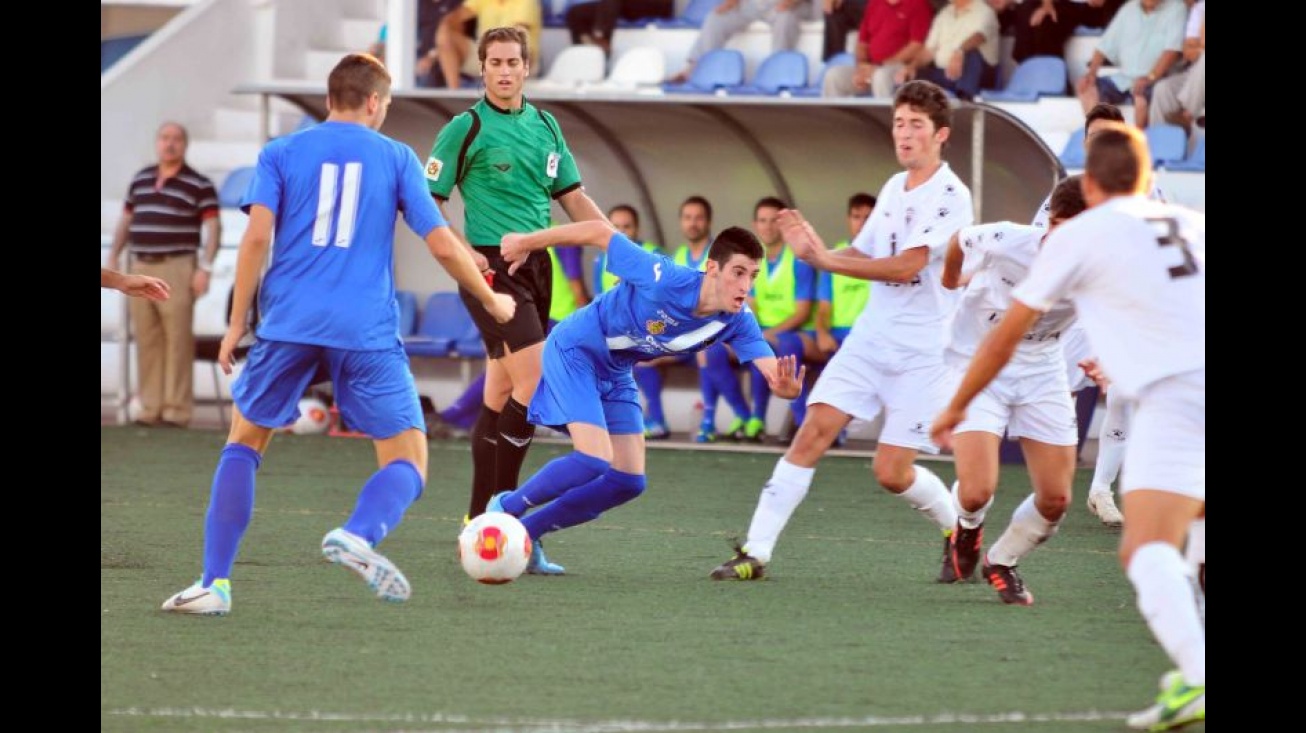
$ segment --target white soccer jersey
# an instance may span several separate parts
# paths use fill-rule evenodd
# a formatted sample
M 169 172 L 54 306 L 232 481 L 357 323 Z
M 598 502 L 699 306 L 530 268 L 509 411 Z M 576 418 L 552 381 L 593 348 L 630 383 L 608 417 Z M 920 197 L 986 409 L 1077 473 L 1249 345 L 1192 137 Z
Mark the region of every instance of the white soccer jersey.
M 1051 191 L 1040 206 L 1038 211 L 1032 222 L 1033 226 L 1046 230 L 1050 222 Z M 1163 202 L 1169 201 L 1161 188 L 1154 182 L 1151 192 L 1149 195 L 1152 200 Z
M 1139 197 L 1116 197 L 1079 215 L 1050 234 L 1026 278 L 1013 292 L 1014 299 L 1045 312 L 1063 297 L 1072 301 L 1107 376 L 1124 397 L 1136 397 L 1143 388 L 1162 378 L 1205 368 L 1205 215 L 1192 210 Z
M 890 257 L 908 249 L 923 246 L 929 248 L 929 262 L 911 283 L 877 283 L 874 295 L 860 315 L 843 347 L 864 350 L 868 358 L 876 363 L 903 370 L 930 363 L 941 364 L 946 336 L 946 322 L 956 304 L 956 295 L 941 285 L 943 256 L 952 234 L 973 221 L 973 207 L 970 191 L 945 163 L 927 182 L 910 191 L 905 190 L 907 172 L 900 172 L 888 180 L 880 192 L 875 210 L 850 245 L 874 259 Z
M 1046 230 L 1007 221 L 964 227 L 958 234 L 964 257 L 962 272 L 971 278 L 952 320 L 951 334 L 946 353 L 951 363 L 962 366 L 969 361 L 985 336 L 1001 319 L 1012 303 L 1012 289 L 1024 279 L 1039 250 Z M 1064 359 L 1059 338 L 1075 320 L 1075 309 L 1069 301 L 1061 300 L 1043 315 L 1025 335 L 1002 375 L 1013 375 L 1063 369 Z

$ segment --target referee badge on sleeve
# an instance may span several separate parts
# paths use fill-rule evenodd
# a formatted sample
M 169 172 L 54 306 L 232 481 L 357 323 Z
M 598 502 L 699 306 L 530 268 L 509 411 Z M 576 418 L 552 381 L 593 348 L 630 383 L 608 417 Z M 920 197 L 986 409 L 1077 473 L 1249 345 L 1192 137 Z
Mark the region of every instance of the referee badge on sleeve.
M 556 152 L 550 152 L 547 157 L 546 174 L 549 178 L 556 178 L 558 174 L 558 170 L 560 161 L 560 155 Z
M 428 158 L 425 168 L 425 175 L 427 179 L 434 182 L 439 180 L 440 174 L 443 167 L 442 161 L 432 156 Z

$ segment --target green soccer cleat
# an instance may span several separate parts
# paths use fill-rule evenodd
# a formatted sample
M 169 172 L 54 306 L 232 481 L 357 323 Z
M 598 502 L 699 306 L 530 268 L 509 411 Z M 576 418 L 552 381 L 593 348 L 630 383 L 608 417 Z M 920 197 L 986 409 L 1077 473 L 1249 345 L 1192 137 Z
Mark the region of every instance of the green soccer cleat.
M 755 417 L 748 419 L 744 426 L 744 440 L 748 442 L 759 443 L 765 438 L 765 422 L 760 418 Z
M 1155 704 L 1146 709 L 1127 717 L 1127 724 L 1132 729 L 1150 731 L 1167 731 L 1205 720 L 1205 686 L 1189 686 L 1182 676 L 1172 671 L 1162 677 L 1162 684 L 1168 684 L 1157 697 Z

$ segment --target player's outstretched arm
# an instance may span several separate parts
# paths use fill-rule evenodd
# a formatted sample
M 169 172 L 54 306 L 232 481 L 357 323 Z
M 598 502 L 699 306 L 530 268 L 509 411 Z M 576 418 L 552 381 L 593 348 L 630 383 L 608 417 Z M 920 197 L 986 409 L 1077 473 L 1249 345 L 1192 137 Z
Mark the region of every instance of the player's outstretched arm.
M 755 360 L 754 364 L 766 380 L 773 394 L 784 399 L 796 399 L 800 393 L 806 374 L 806 365 L 800 366 L 796 356 L 790 355 L 781 357 L 763 357 Z
M 431 253 L 457 283 L 479 301 L 497 322 L 505 323 L 513 318 L 516 305 L 511 295 L 494 292 L 477 266 L 468 250 L 459 240 L 447 225 L 436 227 L 426 234 L 425 240 Z
M 167 300 L 170 295 L 170 287 L 167 282 L 156 277 L 137 274 L 122 273 L 102 266 L 101 275 L 102 288 L 113 288 L 127 295 L 135 297 L 142 297 L 150 300 L 161 301 Z
M 558 202 L 572 222 L 579 222 L 601 220 L 607 222 L 606 217 L 602 210 L 582 188 L 576 188 L 558 198 Z
M 965 256 L 960 244 L 959 233 L 953 233 L 946 250 L 944 261 L 944 267 L 941 277 L 941 285 L 950 290 L 958 288 L 961 284 L 961 273 Z
M 931 439 L 942 448 L 951 448 L 953 429 L 965 418 L 968 405 L 997 375 L 1009 361 L 1023 337 L 1043 313 L 1018 301 L 1014 301 L 1002 319 L 986 336 L 977 349 L 956 392 L 946 408 L 931 424 Z
M 511 264 L 509 271 L 511 275 L 525 261 L 531 252 L 551 246 L 566 245 L 588 246 L 606 249 L 615 230 L 604 218 L 551 227 L 528 234 L 512 233 L 506 234 L 501 238 L 500 252 L 504 259 Z

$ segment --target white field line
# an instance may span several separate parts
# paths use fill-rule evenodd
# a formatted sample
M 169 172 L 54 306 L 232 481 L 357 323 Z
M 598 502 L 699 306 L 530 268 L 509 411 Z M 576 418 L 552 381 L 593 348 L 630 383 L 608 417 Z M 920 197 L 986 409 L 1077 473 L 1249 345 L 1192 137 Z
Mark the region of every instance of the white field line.
M 107 711 L 110 716 L 170 719 L 209 719 L 310 722 L 402 726 L 394 729 L 415 733 L 414 724 L 442 726 L 431 730 L 440 733 L 484 733 L 489 730 L 508 733 L 681 733 L 786 729 L 843 729 L 847 728 L 1035 724 L 1124 720 L 1126 712 L 1094 711 L 1055 713 L 1032 713 L 1014 712 L 987 714 L 945 713 L 930 715 L 843 717 L 747 720 L 706 722 L 637 720 L 631 719 L 596 721 L 557 719 L 478 717 L 447 713 L 372 714 L 316 711 L 267 711 L 195 708 L 127 708 Z

